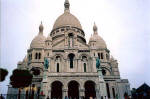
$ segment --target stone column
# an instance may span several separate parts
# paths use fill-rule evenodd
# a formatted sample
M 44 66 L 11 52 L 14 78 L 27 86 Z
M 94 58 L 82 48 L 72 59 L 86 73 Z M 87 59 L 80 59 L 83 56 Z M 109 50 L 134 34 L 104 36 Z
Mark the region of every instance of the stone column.
M 42 99 L 47 99 L 47 97 L 51 98 L 51 90 L 48 90 L 47 92 Z M 41 99 L 41 98 L 40 97 L 40 99 Z
M 83 98 L 85 95 L 85 89 L 81 88 L 83 89 L 79 89 L 79 99 L 83 99 Z
M 65 99 L 65 96 L 68 96 L 68 89 L 66 88 L 62 90 L 64 91 L 62 92 L 63 94 L 63 99 Z
M 97 99 L 100 99 L 102 97 L 107 97 L 106 84 L 103 78 L 102 71 L 102 69 L 100 67 L 98 70 L 97 68 L 99 79 L 99 88 L 98 86 L 100 97 Z
M 100 90 L 97 88 L 95 89 L 96 93 L 96 99 L 101 99 Z

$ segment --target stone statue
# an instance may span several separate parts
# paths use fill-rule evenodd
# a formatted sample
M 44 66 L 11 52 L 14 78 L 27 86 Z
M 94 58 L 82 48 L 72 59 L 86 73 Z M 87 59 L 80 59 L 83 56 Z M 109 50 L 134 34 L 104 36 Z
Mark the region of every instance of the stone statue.
M 99 69 L 100 69 L 101 65 L 100 67 L 100 59 L 98 57 L 96 60 L 96 68 Z
M 44 58 L 44 68 L 47 69 L 48 69 L 49 65 L 49 62 L 47 58 Z

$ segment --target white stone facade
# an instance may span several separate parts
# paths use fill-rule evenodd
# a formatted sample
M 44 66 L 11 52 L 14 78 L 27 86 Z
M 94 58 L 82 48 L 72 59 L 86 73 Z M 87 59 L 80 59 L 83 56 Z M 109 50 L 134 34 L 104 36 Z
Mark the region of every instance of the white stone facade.
M 34 38 L 32 42 L 31 41 L 30 49 L 27 50 L 27 55 L 23 61 L 18 63 L 18 68 L 24 69 L 22 68 L 24 68 L 28 69 L 32 71 L 32 68 L 36 68 L 40 70 L 40 75 L 36 76 L 34 76 L 33 83 L 37 88 L 41 88 L 41 82 L 43 86 L 43 88 L 42 89 L 45 95 L 50 97 L 51 98 L 52 97 L 51 92 L 52 94 L 52 83 L 56 81 L 58 81 L 62 83 L 62 94 L 61 98 L 64 99 L 68 94 L 69 89 L 68 87 L 69 82 L 73 81 L 78 83 L 79 97 L 80 99 L 82 95 L 83 96 L 86 96 L 85 89 L 85 84 L 88 80 L 94 83 L 95 91 L 96 95 L 94 98 L 100 99 L 101 95 L 100 88 L 100 79 L 99 79 L 96 67 L 96 58 L 99 58 L 101 62 L 102 71 L 103 73 L 104 83 L 106 86 L 107 93 L 106 97 L 109 99 L 115 99 L 118 95 L 119 99 L 124 99 L 124 94 L 125 92 L 129 94 L 130 94 L 130 89 L 129 84 L 127 79 L 121 79 L 120 76 L 117 60 L 116 60 L 112 57 L 110 57 L 110 52 L 105 42 L 98 34 L 98 30 L 96 25 L 94 23 L 93 30 L 94 32 L 89 41 L 87 45 L 87 43 L 85 38 L 85 34 L 79 21 L 75 16 L 70 13 L 69 8 L 70 4 L 69 4 L 68 0 L 66 0 L 65 3 L 65 10 L 63 14 L 57 19 L 51 32 L 47 38 L 43 36 L 43 30 L 44 28 L 42 24 L 40 26 L 38 35 Z M 47 77 L 46 82 L 42 83 L 44 67 L 44 58 L 47 58 L 49 61 L 49 67 L 47 72 L 46 73 Z M 105 99 L 105 97 L 102 98 Z

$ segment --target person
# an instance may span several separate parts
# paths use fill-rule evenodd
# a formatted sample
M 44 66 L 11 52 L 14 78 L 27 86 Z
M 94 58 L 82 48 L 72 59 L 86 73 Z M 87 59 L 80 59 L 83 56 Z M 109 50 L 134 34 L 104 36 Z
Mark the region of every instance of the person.
M 0 99 L 4 99 L 4 98 L 1 93 L 0 98 Z

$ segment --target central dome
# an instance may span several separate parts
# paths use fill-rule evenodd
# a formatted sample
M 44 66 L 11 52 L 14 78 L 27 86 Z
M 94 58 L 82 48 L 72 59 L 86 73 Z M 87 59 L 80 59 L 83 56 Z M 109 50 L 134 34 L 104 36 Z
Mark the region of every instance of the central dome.
M 69 12 L 65 12 L 60 16 L 58 17 L 54 24 L 53 29 L 54 29 L 64 26 L 71 26 L 76 27 L 80 29 L 82 29 L 82 27 L 78 19 L 73 15 Z
M 81 29 L 82 29 L 82 27 L 79 21 L 75 16 L 70 13 L 70 8 L 69 10 L 70 4 L 68 0 L 65 0 L 64 6 L 65 8 L 64 13 L 60 16 L 58 17 L 54 24 L 53 29 L 54 29 L 65 26 L 70 26 L 75 27 Z

